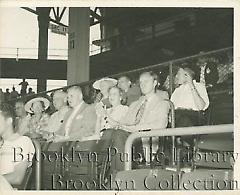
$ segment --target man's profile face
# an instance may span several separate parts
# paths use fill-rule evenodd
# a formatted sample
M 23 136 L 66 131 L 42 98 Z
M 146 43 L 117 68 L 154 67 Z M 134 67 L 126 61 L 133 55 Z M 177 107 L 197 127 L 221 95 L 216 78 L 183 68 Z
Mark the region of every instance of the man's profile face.
M 69 90 L 67 95 L 67 99 L 70 107 L 74 108 L 75 107 L 80 104 L 82 97 L 82 95 L 80 91 L 74 90 Z
M 131 84 L 131 82 L 125 77 L 120 77 L 118 81 L 118 87 L 122 89 L 123 91 L 128 90 Z
M 146 95 L 154 91 L 157 84 L 157 81 L 155 80 L 154 79 L 150 74 L 146 73 L 141 75 L 139 80 L 140 82 L 140 87 L 143 94 Z
M 65 104 L 65 99 L 64 95 L 62 95 L 58 94 L 60 95 L 56 94 L 53 96 L 53 104 L 56 109 L 57 110 L 61 109 Z
M 17 102 L 15 105 L 15 112 L 17 117 L 19 117 L 23 116 L 26 112 L 24 108 L 24 104 L 21 102 Z
M 184 69 L 180 68 L 177 73 L 175 77 L 175 84 L 178 85 L 184 84 L 186 81 L 186 75 L 187 73 Z

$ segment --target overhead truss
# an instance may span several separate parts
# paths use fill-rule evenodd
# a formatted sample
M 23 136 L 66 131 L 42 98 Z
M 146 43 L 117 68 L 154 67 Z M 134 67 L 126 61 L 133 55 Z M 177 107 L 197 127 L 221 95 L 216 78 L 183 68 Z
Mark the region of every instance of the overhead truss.
M 49 15 L 49 21 L 50 21 L 59 25 L 66 26 L 64 27 L 68 27 L 67 25 L 62 23 L 61 21 L 65 12 L 67 8 L 68 7 L 59 8 L 61 7 L 51 7 L 51 10 L 53 13 L 54 18 L 51 18 Z M 94 10 L 90 9 L 90 25 L 92 26 L 98 24 L 102 21 L 102 16 L 97 13 L 97 12 L 99 8 L 97 7 L 95 7 Z M 37 15 L 39 15 L 39 9 L 34 10 L 34 9 L 27 7 L 21 7 L 21 8 Z

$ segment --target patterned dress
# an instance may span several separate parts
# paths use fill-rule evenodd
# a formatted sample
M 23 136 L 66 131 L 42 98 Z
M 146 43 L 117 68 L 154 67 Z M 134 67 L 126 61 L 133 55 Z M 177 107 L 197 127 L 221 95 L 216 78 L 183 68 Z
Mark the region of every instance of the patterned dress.
M 32 115 L 29 121 L 29 127 L 28 125 L 30 132 L 34 132 L 39 133 L 42 131 L 46 131 L 48 124 L 49 119 L 49 115 L 45 113 L 44 112 L 40 119 L 37 118 L 36 115 Z

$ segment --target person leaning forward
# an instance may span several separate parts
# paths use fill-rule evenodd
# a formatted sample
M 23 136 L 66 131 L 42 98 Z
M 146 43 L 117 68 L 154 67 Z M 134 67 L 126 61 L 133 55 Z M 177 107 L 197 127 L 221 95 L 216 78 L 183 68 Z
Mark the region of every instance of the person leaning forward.
M 83 97 L 81 88 L 77 86 L 75 86 L 68 89 L 67 96 L 68 102 L 71 109 L 67 112 L 64 118 L 63 123 L 60 128 L 56 133 L 54 136 L 53 140 L 54 142 L 65 141 L 69 140 L 74 141 L 79 140 L 77 141 L 85 140 L 88 138 L 90 140 L 99 138 L 99 134 L 95 132 L 96 121 L 97 117 L 94 106 L 86 104 L 83 100 Z

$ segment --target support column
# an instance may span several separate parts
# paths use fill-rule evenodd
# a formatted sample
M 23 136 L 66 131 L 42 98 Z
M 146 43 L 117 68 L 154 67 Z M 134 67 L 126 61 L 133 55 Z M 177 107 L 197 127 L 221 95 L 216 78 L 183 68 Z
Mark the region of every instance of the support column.
M 38 65 L 40 66 L 45 63 L 47 62 L 48 52 L 48 32 L 49 20 L 49 16 L 51 8 L 47 7 L 40 7 L 42 8 L 37 8 L 38 16 L 39 33 L 38 50 L 38 59 L 39 63 Z M 44 77 L 44 73 L 40 74 L 42 75 L 37 75 L 39 76 L 37 80 L 37 92 L 46 91 L 47 82 L 47 78 Z
M 82 82 L 90 80 L 89 79 L 89 71 L 90 67 L 89 62 L 89 45 L 90 23 L 90 8 L 82 7 L 81 8 L 73 7 L 74 8 L 69 8 L 69 31 L 68 29 L 69 34 L 68 51 L 67 74 L 67 84 L 70 85 Z

